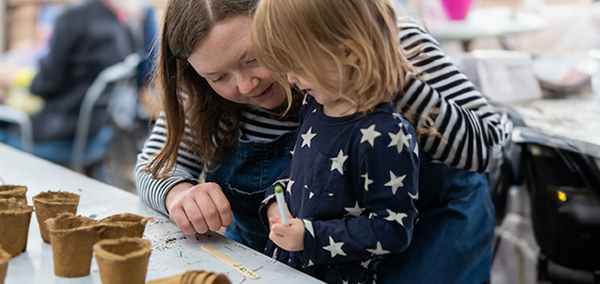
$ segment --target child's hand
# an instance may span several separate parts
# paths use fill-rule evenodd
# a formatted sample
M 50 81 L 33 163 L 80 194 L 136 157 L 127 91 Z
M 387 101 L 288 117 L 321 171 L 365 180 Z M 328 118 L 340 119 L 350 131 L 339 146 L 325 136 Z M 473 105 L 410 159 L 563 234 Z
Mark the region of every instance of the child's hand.
M 275 222 L 271 220 L 277 220 L 277 222 L 281 222 L 280 219 L 281 218 L 277 203 L 273 197 L 273 201 L 272 201 L 268 204 L 267 211 L 267 216 L 269 219 L 269 225 L 272 226 Z M 286 209 L 288 217 L 288 220 L 293 218 L 293 217 L 287 208 L 287 203 L 286 205 Z
M 271 229 L 269 237 L 274 243 L 283 249 L 290 251 L 299 251 L 303 250 L 303 242 L 305 226 L 302 220 L 295 218 L 289 218 L 289 227 L 281 223 L 280 219 L 270 218 Z

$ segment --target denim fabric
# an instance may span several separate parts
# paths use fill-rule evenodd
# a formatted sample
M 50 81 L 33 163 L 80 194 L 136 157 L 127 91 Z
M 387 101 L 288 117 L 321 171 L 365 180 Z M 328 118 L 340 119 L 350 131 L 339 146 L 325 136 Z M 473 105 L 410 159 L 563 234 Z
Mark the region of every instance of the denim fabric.
M 227 229 L 224 235 L 234 240 L 249 246 L 262 253 L 268 239 L 268 232 L 261 222 L 258 214 L 260 203 L 264 200 L 266 188 L 273 183 L 288 163 L 294 132 L 284 134 L 270 142 L 260 142 L 239 140 L 236 152 L 225 162 L 219 165 L 215 171 L 208 171 L 205 177 L 206 181 L 219 184 L 230 203 L 234 218 L 233 222 Z
M 441 163 L 431 162 L 425 152 L 420 151 L 419 199 L 417 206 L 419 218 L 414 230 L 411 245 L 403 252 L 395 255 L 381 262 L 377 269 L 378 283 L 483 283 L 489 280 L 492 257 L 492 246 L 495 220 L 494 209 L 489 192 L 487 174 L 472 172 L 451 168 Z

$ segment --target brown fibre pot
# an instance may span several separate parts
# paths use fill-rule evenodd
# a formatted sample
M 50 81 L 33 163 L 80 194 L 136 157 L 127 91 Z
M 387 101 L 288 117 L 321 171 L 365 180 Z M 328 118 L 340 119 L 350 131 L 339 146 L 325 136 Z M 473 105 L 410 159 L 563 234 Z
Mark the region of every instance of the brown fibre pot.
M 26 186 L 18 185 L 0 185 L 0 199 L 16 198 L 18 200 L 22 200 L 26 202 L 26 193 L 28 189 Z
M 6 277 L 8 266 L 9 260 L 11 259 L 11 255 L 0 247 L 0 284 L 3 284 Z
M 103 284 L 144 284 L 152 245 L 150 241 L 142 238 L 121 238 L 117 239 L 107 239 L 97 242 L 93 247 L 94 254 L 99 268 L 100 277 Z
M 229 280 L 226 275 L 203 271 L 204 270 L 195 270 L 193 271 L 188 271 L 182 274 L 176 275 L 147 282 L 147 284 L 232 284 Z
M 44 222 L 49 219 L 57 217 L 60 213 L 70 213 L 74 215 L 76 214 L 80 196 L 74 193 L 57 191 L 48 191 L 46 192 L 42 192 L 32 198 L 34 205 L 36 217 L 38 222 L 42 240 L 46 243 L 50 243 L 50 236 L 47 228 Z
M 45 221 L 49 231 L 52 247 L 54 270 L 56 276 L 69 278 L 82 277 L 90 274 L 90 269 L 93 252 L 93 245 L 100 240 L 100 235 L 104 229 L 98 225 L 98 221 L 90 218 L 79 216 L 74 216 L 68 213 L 64 213 L 55 218 L 51 218 Z
M 110 216 L 101 220 L 100 219 L 100 224 L 106 228 L 101 235 L 101 239 L 113 239 L 126 237 L 135 238 L 140 238 L 142 237 L 147 223 L 149 218 L 130 213 L 119 214 Z
M 23 201 L 19 201 L 15 198 L 11 198 L 7 199 L 0 199 L 0 246 L 13 257 L 15 257 L 21 253 L 26 251 L 27 245 L 29 226 L 33 207 L 28 205 Z

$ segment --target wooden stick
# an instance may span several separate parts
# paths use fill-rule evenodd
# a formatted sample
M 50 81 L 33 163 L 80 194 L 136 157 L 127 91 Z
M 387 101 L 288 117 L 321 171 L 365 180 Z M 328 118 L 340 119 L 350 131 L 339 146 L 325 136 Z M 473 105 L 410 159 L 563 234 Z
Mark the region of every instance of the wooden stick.
M 259 279 L 260 277 L 259 275 L 239 263 L 210 245 L 204 245 L 200 247 L 202 249 L 211 255 L 227 265 L 248 278 L 253 279 Z

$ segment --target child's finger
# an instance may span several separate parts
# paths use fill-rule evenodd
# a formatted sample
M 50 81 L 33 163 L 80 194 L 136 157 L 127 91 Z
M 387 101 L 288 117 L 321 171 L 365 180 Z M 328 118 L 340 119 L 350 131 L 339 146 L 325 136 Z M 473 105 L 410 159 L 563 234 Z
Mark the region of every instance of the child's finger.
M 271 232 L 272 232 L 278 235 L 286 235 L 287 232 L 289 232 L 290 227 L 282 224 L 283 223 L 277 222 L 279 223 L 273 223 L 275 224 L 271 225 Z
M 271 227 L 273 224 L 280 223 L 281 221 L 281 219 L 280 218 L 270 217 L 269 219 L 269 223 Z
M 269 234 L 269 239 L 270 239 L 277 245 L 281 247 L 283 245 L 283 241 L 284 237 L 276 234 L 271 231 Z

